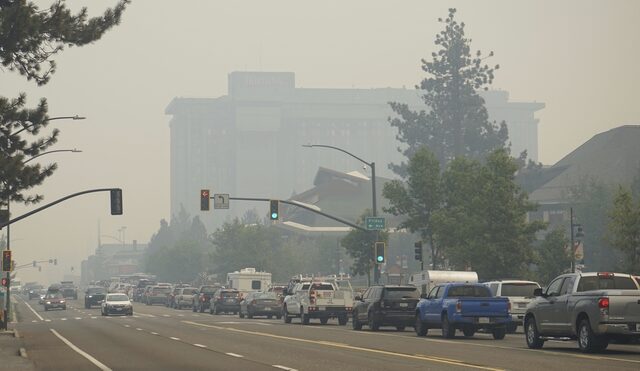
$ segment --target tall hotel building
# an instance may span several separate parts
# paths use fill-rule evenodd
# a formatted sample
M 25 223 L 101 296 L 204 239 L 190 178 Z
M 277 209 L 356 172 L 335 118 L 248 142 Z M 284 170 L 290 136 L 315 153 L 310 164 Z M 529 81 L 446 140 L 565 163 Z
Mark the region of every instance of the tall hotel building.
M 171 167 L 171 214 L 177 214 L 183 206 L 191 216 L 199 215 L 210 231 L 230 218 L 241 217 L 247 210 L 256 208 L 261 215 L 266 215 L 267 204 L 231 200 L 231 209 L 200 212 L 199 189 L 211 189 L 211 193 L 227 193 L 234 197 L 259 197 L 285 199 L 312 187 L 314 177 L 320 166 L 344 172 L 357 170 L 370 175 L 360 162 L 338 151 L 319 148 L 303 148 L 302 144 L 325 144 L 343 148 L 367 161 L 376 163 L 377 176 L 394 178 L 387 164 L 400 162 L 404 159 L 397 149 L 400 144 L 396 139 L 396 129 L 390 126 L 388 118 L 393 115 L 388 102 L 405 102 L 414 110 L 425 109 L 418 90 L 391 88 L 369 89 L 330 89 L 296 88 L 294 72 L 232 72 L 228 77 L 228 94 L 217 98 L 174 98 L 165 110 L 170 115 Z M 509 102 L 508 92 L 502 91 L 482 92 L 491 120 L 506 121 L 509 130 L 512 153 L 516 155 L 526 149 L 531 159 L 538 160 L 538 122 L 534 113 L 543 108 L 544 103 L 526 102 Z

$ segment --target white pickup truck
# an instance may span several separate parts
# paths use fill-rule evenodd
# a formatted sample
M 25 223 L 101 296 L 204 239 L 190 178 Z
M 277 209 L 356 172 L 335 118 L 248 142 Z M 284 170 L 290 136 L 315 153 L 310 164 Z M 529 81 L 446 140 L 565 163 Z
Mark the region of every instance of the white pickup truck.
M 312 282 L 301 282 L 296 284 L 291 291 L 287 292 L 283 305 L 283 318 L 285 323 L 291 323 L 291 319 L 295 317 L 300 317 L 302 325 L 308 325 L 311 318 L 316 318 L 320 319 L 321 324 L 326 324 L 330 318 L 337 318 L 340 325 L 346 325 L 350 316 L 354 305 L 352 288 L 347 281 L 336 282 L 320 281 L 314 281 Z

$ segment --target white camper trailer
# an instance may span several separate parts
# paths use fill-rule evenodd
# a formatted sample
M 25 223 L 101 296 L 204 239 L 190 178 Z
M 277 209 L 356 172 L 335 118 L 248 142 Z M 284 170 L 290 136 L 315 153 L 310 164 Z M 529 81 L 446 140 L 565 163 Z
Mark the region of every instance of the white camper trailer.
M 263 272 L 256 272 L 256 268 L 244 268 L 238 271 L 227 274 L 227 287 L 239 290 L 241 292 L 264 291 L 268 289 L 271 284 L 272 277 L 271 273 Z
M 478 283 L 478 276 L 476 272 L 468 271 L 447 271 L 427 270 L 410 275 L 409 284 L 418 287 L 422 294 L 427 294 L 435 285 L 443 283 Z

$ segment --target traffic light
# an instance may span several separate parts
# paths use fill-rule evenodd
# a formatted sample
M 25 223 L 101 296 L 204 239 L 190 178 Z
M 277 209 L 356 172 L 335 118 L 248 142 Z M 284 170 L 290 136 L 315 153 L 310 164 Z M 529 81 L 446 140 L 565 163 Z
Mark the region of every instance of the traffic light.
M 202 189 L 200 192 L 200 202 L 201 200 L 200 209 L 202 211 L 209 211 L 210 209 L 210 191 L 207 189 Z
M 122 196 L 122 190 L 120 189 L 113 189 L 109 191 L 111 192 L 110 193 L 111 215 L 122 215 L 123 213 Z
M 278 220 L 279 218 L 279 200 L 270 200 L 270 219 L 273 220 Z
M 1 281 L 1 285 L 4 287 L 8 287 L 9 283 L 9 278 L 5 277 L 2 277 Z
M 422 241 L 419 241 L 414 243 L 415 260 L 419 261 L 423 261 L 423 245 Z
M 33 263 L 33 267 L 36 267 L 36 262 L 34 259 Z
M 3 250 L 2 255 L 3 256 L 2 263 L 2 270 L 5 271 L 11 271 L 12 266 L 11 251 L 9 250 Z
M 386 246 L 385 242 L 375 242 L 375 262 L 379 264 L 382 264 L 386 262 Z

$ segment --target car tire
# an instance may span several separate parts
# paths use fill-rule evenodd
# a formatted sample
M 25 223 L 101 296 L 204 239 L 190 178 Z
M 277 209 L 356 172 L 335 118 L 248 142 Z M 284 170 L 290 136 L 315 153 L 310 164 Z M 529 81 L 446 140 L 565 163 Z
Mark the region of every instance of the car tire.
M 272 319 L 273 317 L 273 315 L 268 315 L 267 317 L 268 319 Z
M 214 305 L 214 309 L 213 311 L 215 315 L 219 315 L 221 312 L 216 305 L 215 307 Z
M 601 336 L 597 336 L 593 331 L 590 325 L 588 318 L 584 318 L 580 323 L 578 329 L 578 345 L 580 350 L 584 353 L 593 353 L 602 351 L 607 348 L 608 344 L 608 340 Z
M 497 327 L 492 330 L 492 334 L 494 339 L 497 340 L 502 340 L 505 338 L 506 334 L 506 328 L 504 327 Z
M 245 317 L 244 313 L 241 311 L 239 313 L 239 318 L 241 318 L 241 319 Z
M 192 310 L 193 312 L 197 312 L 197 308 L 195 304 L 193 302 L 192 305 Z
M 546 341 L 541 338 L 536 326 L 536 322 L 533 316 L 528 317 L 530 318 L 525 319 L 524 326 L 525 338 L 528 348 L 533 349 L 541 349 Z
M 130 316 L 133 316 L 133 311 L 131 311 L 126 315 Z
M 329 318 L 323 317 L 324 318 L 320 318 L 320 322 L 322 325 L 326 325 L 328 322 Z
M 357 313 L 354 312 L 352 318 L 352 326 L 353 330 L 360 331 L 362 328 L 362 324 L 358 321 L 357 317 Z
M 301 323 L 303 325 L 309 325 L 310 321 L 310 319 L 309 314 L 306 314 L 304 313 L 302 307 L 301 309 L 301 315 L 300 313 Z
M 415 318 L 415 322 L 414 329 L 417 335 L 418 336 L 423 337 L 427 335 L 428 331 L 428 327 L 427 327 L 425 322 L 420 319 L 420 315 L 416 312 Z
M 449 322 L 447 314 L 445 312 L 442 317 L 442 337 L 447 338 L 454 338 L 455 336 L 455 327 L 452 326 Z
M 344 326 L 347 325 L 348 321 L 348 317 L 345 313 L 345 315 L 340 315 L 338 318 L 338 323 L 340 326 Z
M 400 326 L 396 326 L 396 330 L 401 332 L 405 331 L 405 326 L 403 325 L 398 325 Z
M 283 315 L 282 315 L 284 323 L 289 324 L 291 323 L 291 318 L 288 313 L 286 306 L 283 309 Z
M 48 311 L 48 309 L 45 305 L 44 310 L 44 311 Z
M 276 318 L 278 320 L 279 320 L 283 317 L 281 315 L 277 315 Z
M 248 309 L 247 314 L 247 318 L 249 319 L 253 319 L 253 315 Z
M 199 305 L 199 311 L 200 313 L 204 313 L 204 305 L 200 304 L 202 305 Z
M 378 331 L 380 326 L 379 324 L 375 319 L 372 313 L 369 313 L 368 318 L 368 326 L 371 332 L 372 331 Z
M 467 326 L 463 328 L 462 331 L 465 337 L 473 337 L 476 331 L 477 330 L 473 327 L 471 326 Z

